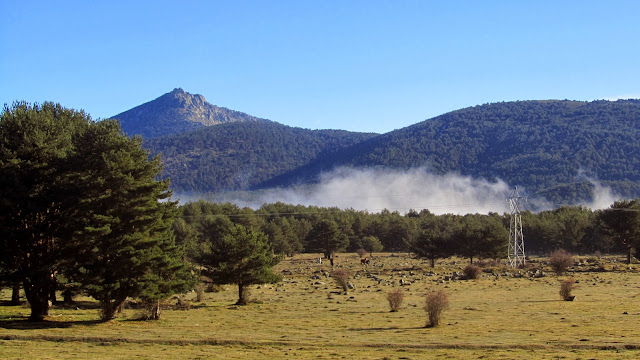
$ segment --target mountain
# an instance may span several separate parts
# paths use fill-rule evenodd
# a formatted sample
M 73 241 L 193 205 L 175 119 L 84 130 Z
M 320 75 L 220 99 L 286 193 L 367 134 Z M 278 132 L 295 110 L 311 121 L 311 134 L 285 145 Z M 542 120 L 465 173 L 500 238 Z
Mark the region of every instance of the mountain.
M 171 178 L 173 189 L 182 193 L 251 190 L 317 182 L 321 174 L 340 166 L 403 169 L 423 167 L 436 174 L 453 173 L 491 180 L 499 179 L 525 190 L 527 194 L 545 198 L 556 203 L 568 203 L 590 199 L 595 180 L 626 197 L 640 197 L 640 108 L 640 100 L 596 101 L 590 102 L 550 100 L 507 102 L 480 105 L 451 112 L 383 135 L 331 130 L 309 130 L 290 127 L 225 109 L 228 113 L 245 115 L 246 119 L 212 126 L 191 122 L 192 130 L 161 137 L 145 137 L 145 146 L 154 154 L 162 153 L 165 164 L 164 175 Z M 125 113 L 133 113 L 142 107 L 150 113 L 189 114 L 194 103 L 205 104 L 204 98 L 177 90 Z M 158 127 L 153 122 L 163 118 L 159 116 L 143 127 L 149 128 Z M 125 130 L 131 135 L 130 125 L 135 122 L 123 121 Z M 174 128 L 164 134 L 179 131 Z
M 589 199 L 595 180 L 626 197 L 640 197 L 640 144 L 637 140 L 640 136 L 640 100 L 619 100 L 586 102 L 570 101 L 528 101 L 496 103 L 472 107 L 448 113 L 362 142 L 330 161 L 318 160 L 272 180 L 268 185 L 276 185 L 294 179 L 310 180 L 317 174 L 337 166 L 367 167 L 380 166 L 398 169 L 405 169 L 422 166 L 437 174 L 456 173 L 493 180 L 501 179 L 513 186 L 525 187 L 529 194 L 544 197 L 553 202 L 560 203 Z
M 161 96 L 156 99 L 119 114 L 111 117 L 120 121 L 122 129 L 129 135 L 140 135 L 146 139 L 183 133 L 219 124 L 235 122 L 268 122 L 268 120 L 258 118 L 236 111 L 210 104 L 202 95 L 186 93 L 182 88 L 177 88 L 172 91 Z
M 289 172 L 314 161 L 329 162 L 341 152 L 360 142 L 376 137 L 379 134 L 365 133 L 357 133 L 339 130 L 310 130 L 286 126 L 275 122 L 232 122 L 206 128 L 196 131 L 144 141 L 144 146 L 151 150 L 151 154 L 162 154 L 164 165 L 164 174 L 171 178 L 172 189 L 184 193 L 243 190 L 257 187 L 262 183 L 280 175 Z

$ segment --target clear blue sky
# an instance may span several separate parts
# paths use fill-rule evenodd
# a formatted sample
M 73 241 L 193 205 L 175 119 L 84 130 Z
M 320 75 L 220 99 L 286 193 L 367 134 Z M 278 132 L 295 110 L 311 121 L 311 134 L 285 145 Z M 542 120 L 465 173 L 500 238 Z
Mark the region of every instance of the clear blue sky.
M 95 118 L 109 117 L 155 98 L 177 87 L 205 96 L 211 103 L 305 129 L 328 128 L 381 133 L 401 128 L 452 110 L 491 102 L 537 99 L 565 99 L 584 100 L 640 97 L 640 1 L 374 1 L 281 0 L 265 1 L 52 1 L 0 0 L 0 104 L 24 99 L 30 102 L 55 101 L 69 107 L 84 109 Z

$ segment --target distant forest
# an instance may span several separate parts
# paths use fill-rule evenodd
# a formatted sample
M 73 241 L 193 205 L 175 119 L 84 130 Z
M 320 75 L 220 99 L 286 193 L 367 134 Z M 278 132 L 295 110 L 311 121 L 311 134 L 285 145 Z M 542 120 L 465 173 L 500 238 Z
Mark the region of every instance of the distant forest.
M 339 130 L 309 130 L 290 127 L 271 122 L 235 122 L 211 126 L 198 131 L 167 137 L 147 140 L 143 144 L 154 154 L 161 154 L 164 164 L 164 175 L 171 178 L 172 188 L 179 192 L 195 193 L 202 192 L 244 190 L 258 187 L 264 182 L 314 161 L 323 161 L 328 163 L 341 152 L 353 145 L 376 136 L 377 134 L 351 132 Z
M 235 224 L 264 233 L 275 252 L 290 255 L 301 252 L 323 253 L 328 256 L 340 252 L 354 252 L 361 248 L 371 252 L 412 252 L 423 257 L 425 249 L 431 249 L 430 254 L 437 259 L 456 255 L 469 259 L 506 259 L 510 224 L 510 214 L 435 215 L 427 210 L 417 211 L 412 210 L 405 214 L 385 210 L 379 213 L 277 203 L 267 204 L 256 210 L 244 208 L 228 203 L 212 203 L 205 201 L 197 201 L 180 206 L 180 215 L 173 225 L 177 243 L 182 244 L 188 249 L 186 253 L 195 256 L 203 244 L 220 232 L 224 233 Z M 563 249 L 573 253 L 592 254 L 596 252 L 607 253 L 629 253 L 638 245 L 639 234 L 640 204 L 637 200 L 615 202 L 610 209 L 594 211 L 583 207 L 565 207 L 537 213 L 526 211 L 521 214 L 527 254 L 548 255 L 552 250 Z M 323 233 L 330 233 L 325 242 L 317 241 Z
M 454 111 L 384 135 L 354 133 L 333 130 L 315 131 L 293 128 L 275 123 L 236 123 L 219 125 L 188 133 L 144 141 L 153 154 L 161 153 L 165 164 L 163 175 L 171 178 L 172 188 L 179 192 L 216 192 L 253 189 L 316 182 L 319 174 L 339 166 L 361 167 L 366 166 L 406 169 L 423 166 L 437 174 L 456 173 L 493 180 L 500 178 L 512 186 L 524 188 L 528 194 L 543 197 L 554 203 L 574 203 L 591 199 L 594 179 L 626 198 L 640 197 L 640 145 L 637 141 L 640 134 L 640 100 L 632 100 L 581 102 L 566 101 L 528 101 L 487 104 Z

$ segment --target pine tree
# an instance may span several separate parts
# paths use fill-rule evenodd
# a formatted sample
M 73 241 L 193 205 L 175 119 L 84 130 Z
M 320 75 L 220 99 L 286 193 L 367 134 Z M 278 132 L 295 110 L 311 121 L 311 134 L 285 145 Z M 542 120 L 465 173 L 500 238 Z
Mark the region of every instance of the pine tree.
M 609 208 L 601 212 L 599 218 L 602 225 L 602 230 L 604 234 L 613 238 L 618 245 L 626 250 L 627 254 L 627 263 L 631 265 L 632 252 L 640 242 L 640 199 L 622 200 L 614 202 Z
M 76 164 L 83 178 L 83 203 L 86 222 L 80 234 L 85 240 L 81 247 L 83 252 L 80 258 L 80 277 L 90 295 L 100 301 L 103 321 L 112 319 L 128 297 L 142 297 L 146 300 L 156 302 L 173 294 L 187 289 L 192 283 L 190 274 L 184 258 L 184 251 L 175 245 L 175 237 L 170 229 L 177 212 L 176 203 L 169 200 L 168 181 L 156 181 L 161 169 L 159 157 L 148 160 L 148 152 L 141 148 L 141 139 L 124 137 L 117 122 L 106 120 L 94 125 L 79 141 L 79 148 L 83 158 L 78 158 Z M 153 310 L 152 318 L 159 318 L 159 307 Z
M 323 253 L 325 258 L 332 259 L 334 252 L 344 251 L 348 245 L 348 238 L 342 233 L 340 231 L 337 225 L 334 221 L 325 219 L 313 226 L 307 237 L 307 241 L 308 245 L 306 251 L 319 252 Z
M 280 262 L 281 256 L 274 255 L 265 234 L 245 227 L 241 225 L 234 225 L 229 234 L 221 236 L 214 235 L 209 239 L 208 246 L 198 257 L 196 262 L 203 267 L 203 274 L 215 284 L 236 284 L 238 288 L 238 298 L 237 305 L 246 305 L 246 287 L 253 284 L 272 283 L 280 281 L 281 277 L 272 271 L 272 267 Z
M 383 246 L 379 239 L 377 237 L 373 236 L 365 236 L 362 240 L 362 247 L 370 253 L 370 256 L 373 256 L 373 252 L 379 252 L 383 250 Z
M 148 161 L 148 152 L 141 149 L 141 139 L 128 139 L 115 121 L 93 122 L 88 115 L 56 104 L 30 105 L 26 103 L 15 103 L 11 108 L 5 107 L 0 120 L 0 250 L 0 278 L 13 282 L 21 282 L 31 309 L 30 321 L 41 321 L 48 314 L 49 304 L 59 279 L 68 284 L 81 284 L 102 303 L 104 319 L 112 318 L 127 296 L 144 296 L 158 298 L 185 289 L 189 282 L 189 272 L 180 249 L 176 247 L 169 227 L 176 214 L 176 204 L 169 200 L 168 182 L 154 179 L 160 174 L 159 158 Z
M 5 106 L 0 122 L 0 273 L 3 278 L 22 283 L 28 301 L 31 307 L 30 321 L 41 321 L 48 315 L 50 294 L 55 290 L 55 275 L 66 267 L 70 249 L 73 245 L 71 239 L 78 201 L 77 190 L 70 177 L 71 170 L 68 160 L 76 151 L 73 140 L 89 127 L 92 119 L 83 112 L 64 108 L 59 105 L 47 102 L 41 105 L 30 105 L 24 102 L 18 102 L 9 107 Z

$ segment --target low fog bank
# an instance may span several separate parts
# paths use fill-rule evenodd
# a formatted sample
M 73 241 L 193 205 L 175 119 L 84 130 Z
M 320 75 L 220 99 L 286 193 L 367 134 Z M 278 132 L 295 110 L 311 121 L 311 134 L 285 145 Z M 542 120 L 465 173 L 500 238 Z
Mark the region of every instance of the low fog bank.
M 337 207 L 341 209 L 353 209 L 375 213 L 384 210 L 397 211 L 403 214 L 412 209 L 418 211 L 426 209 L 435 214 L 459 214 L 476 213 L 485 214 L 492 212 L 501 214 L 510 212 L 507 199 L 513 192 L 514 188 L 501 180 L 494 182 L 457 174 L 435 175 L 422 168 L 417 168 L 405 171 L 391 169 L 369 168 L 340 168 L 323 175 L 318 184 L 282 189 L 272 189 L 249 192 L 237 192 L 213 195 L 206 200 L 218 202 L 230 202 L 242 207 L 258 208 L 264 204 L 280 202 L 297 205 L 328 207 Z M 594 187 L 593 202 L 573 205 L 581 205 L 594 209 L 608 208 L 618 197 L 607 187 L 602 186 L 596 181 L 590 180 Z M 542 199 L 528 198 L 521 206 L 521 210 L 532 210 L 537 211 L 557 208 L 561 204 L 551 204 Z M 185 202 L 200 199 L 186 196 L 178 196 L 181 202 Z M 526 196 L 526 189 L 519 189 L 520 195 Z

